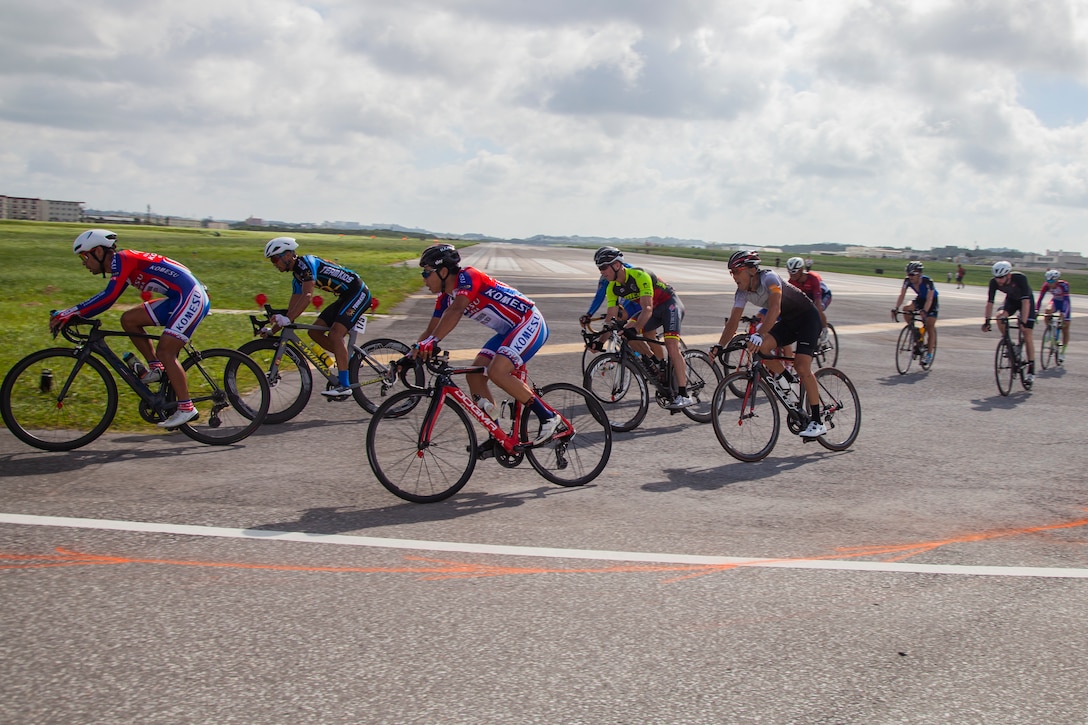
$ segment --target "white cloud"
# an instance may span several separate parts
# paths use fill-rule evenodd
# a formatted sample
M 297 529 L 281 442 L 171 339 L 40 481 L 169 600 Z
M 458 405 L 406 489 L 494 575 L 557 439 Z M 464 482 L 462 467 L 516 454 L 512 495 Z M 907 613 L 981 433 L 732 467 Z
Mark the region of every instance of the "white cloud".
M 0 193 L 82 200 L 93 206 L 231 218 L 253 215 L 293 221 L 352 220 L 422 226 L 437 231 L 526 236 L 538 233 L 629 236 L 667 235 L 737 243 L 834 241 L 925 246 L 953 243 L 1088 250 L 1088 158 L 1088 6 L 1081 0 L 1026 4 L 1015 0 L 803 3 L 781 0 L 728 3 L 644 0 L 460 1 L 244 0 L 34 2 L 15 0 L 0 33 Z

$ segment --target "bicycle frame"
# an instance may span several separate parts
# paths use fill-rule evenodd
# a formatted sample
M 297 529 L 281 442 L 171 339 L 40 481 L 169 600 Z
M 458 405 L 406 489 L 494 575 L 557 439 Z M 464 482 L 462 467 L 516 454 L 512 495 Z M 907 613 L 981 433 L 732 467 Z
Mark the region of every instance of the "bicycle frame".
M 159 392 L 153 392 L 106 343 L 105 338 L 110 337 L 140 338 L 158 341 L 160 335 L 101 330 L 101 321 L 83 318 L 72 322 L 60 332 L 65 339 L 76 345 L 77 361 L 60 391 L 57 398 L 59 406 L 68 393 L 70 387 L 88 357 L 97 355 L 112 368 L 121 379 L 153 410 L 167 417 L 176 407 L 176 402 L 168 399 L 174 392 L 165 375 L 162 375 Z M 71 328 L 82 324 L 91 325 L 91 330 L 85 334 L 77 332 Z M 197 354 L 189 342 L 183 348 L 189 356 Z
M 273 378 L 278 374 L 280 362 L 284 354 L 285 347 L 290 345 L 306 359 L 329 384 L 338 384 L 338 378 L 308 345 L 304 343 L 296 330 L 316 330 L 328 333 L 329 328 L 323 326 L 294 322 L 282 328 L 277 338 L 278 342 L 268 375 Z M 347 347 L 350 355 L 357 354 L 373 366 L 378 363 L 356 342 L 361 331 L 358 325 L 352 327 L 347 334 Z M 255 334 L 260 334 L 260 330 L 268 323 L 274 314 L 284 314 L 286 310 L 277 310 L 268 305 L 264 305 L 268 316 L 265 320 L 259 320 L 256 316 L 250 315 Z M 374 378 L 360 381 L 350 387 L 358 387 L 388 380 L 383 375 Z M 392 370 L 391 375 L 396 373 Z
M 521 439 L 518 425 L 524 413 L 524 405 L 515 400 L 512 418 L 513 423 L 511 432 L 507 433 L 500 424 L 477 405 L 471 396 L 453 382 L 452 377 L 456 375 L 483 373 L 487 368 L 476 366 L 457 368 L 450 368 L 446 362 L 442 362 L 438 368 L 431 367 L 436 374 L 432 388 L 434 392 L 425 420 L 424 426 L 420 431 L 418 444 L 420 449 L 428 447 L 433 424 L 437 419 L 447 398 L 452 398 L 494 438 L 508 454 L 517 454 L 532 444 Z M 554 412 L 561 417 L 564 430 L 556 435 L 556 439 L 570 438 L 575 432 L 571 421 L 549 407 Z M 523 382 L 528 382 L 527 370 L 523 367 L 515 370 L 514 375 Z

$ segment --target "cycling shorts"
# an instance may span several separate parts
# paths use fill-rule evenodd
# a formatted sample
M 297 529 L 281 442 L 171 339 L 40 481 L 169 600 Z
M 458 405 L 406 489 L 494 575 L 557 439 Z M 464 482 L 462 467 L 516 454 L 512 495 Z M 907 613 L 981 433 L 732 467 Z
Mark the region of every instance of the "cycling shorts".
M 349 285 L 348 289 L 333 302 L 320 312 L 317 318 L 331 328 L 334 323 L 339 323 L 349 330 L 354 327 L 360 317 L 370 306 L 371 294 L 367 286 L 357 279 Z
M 1061 314 L 1063 320 L 1068 322 L 1071 318 L 1071 302 L 1068 296 L 1058 300 L 1051 300 L 1048 304 L 1048 309 L 1052 310 L 1053 313 Z
M 1005 301 L 1002 308 L 1006 312 L 1011 316 L 1019 316 L 1022 309 L 1021 300 L 1015 298 L 1011 295 L 1006 295 Z M 1035 322 L 1036 314 L 1035 301 L 1033 297 L 1027 297 L 1030 306 L 1028 318 L 1022 322 L 1022 326 L 1026 329 L 1033 329 Z
M 818 341 L 823 329 L 822 322 L 818 311 L 813 305 L 810 309 L 788 319 L 780 318 L 768 333 L 773 337 L 776 344 L 781 347 L 795 343 L 795 353 L 812 357 L 818 348 Z
M 538 309 L 534 306 L 520 323 L 507 332 L 496 334 L 488 340 L 478 354 L 492 360 L 496 355 L 501 355 L 511 360 L 516 368 L 523 367 L 543 345 L 549 337 L 549 330 L 546 322 Z
M 919 296 L 915 298 L 913 305 L 914 309 L 920 312 L 924 312 L 925 301 L 924 297 Z M 935 302 L 926 315 L 928 317 L 936 318 L 939 314 L 939 302 Z
M 679 335 L 681 331 L 681 322 L 685 313 L 685 309 L 679 297 L 674 294 L 669 301 L 661 305 L 654 306 L 650 317 L 642 331 L 644 335 L 661 327 L 665 335 Z
M 143 306 L 153 323 L 164 327 L 163 334 L 180 340 L 184 343 L 189 343 L 192 335 L 200 322 L 210 312 L 210 300 L 204 286 L 195 283 L 181 299 L 169 297 L 145 302 Z

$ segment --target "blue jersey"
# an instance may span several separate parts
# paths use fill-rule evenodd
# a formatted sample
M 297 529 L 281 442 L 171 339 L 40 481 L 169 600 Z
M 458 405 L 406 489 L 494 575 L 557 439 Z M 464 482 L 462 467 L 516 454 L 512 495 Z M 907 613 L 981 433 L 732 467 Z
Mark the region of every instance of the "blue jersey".
M 591 317 L 605 300 L 606 292 L 609 282 L 604 275 L 601 275 L 595 295 L 586 314 Z M 636 317 L 642 308 L 636 300 L 622 300 L 621 302 L 624 309 L 629 317 Z M 625 268 L 631 269 L 632 265 L 623 262 Z
M 339 295 L 359 290 L 357 286 L 362 284 L 362 280 L 355 272 L 322 259 L 314 255 L 303 255 L 297 257 L 291 267 L 293 276 L 292 289 L 294 295 L 302 292 L 304 283 L 312 280 L 317 288 Z

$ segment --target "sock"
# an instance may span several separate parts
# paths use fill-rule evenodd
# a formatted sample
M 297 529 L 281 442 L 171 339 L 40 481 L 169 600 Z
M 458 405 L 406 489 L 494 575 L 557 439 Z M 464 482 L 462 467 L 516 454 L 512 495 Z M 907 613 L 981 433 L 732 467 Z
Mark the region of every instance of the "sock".
M 347 370 L 340 370 L 338 373 L 338 382 L 341 387 L 350 387 L 349 374 Z
M 678 389 L 678 395 L 683 397 L 687 397 L 687 390 L 686 386 L 679 386 Z
M 163 372 L 165 369 L 164 365 L 161 361 L 157 360 L 148 360 L 148 367 L 149 371 L 158 371 Z
M 811 420 L 818 423 L 820 422 L 820 405 L 814 405 L 810 406 L 810 410 Z
M 555 414 L 546 408 L 538 397 L 534 395 L 533 399 L 529 402 L 528 406 L 537 416 L 541 422 L 543 422 L 555 416 Z
M 178 403 L 177 410 L 180 411 L 191 411 L 196 408 L 190 398 L 189 400 L 181 401 Z

